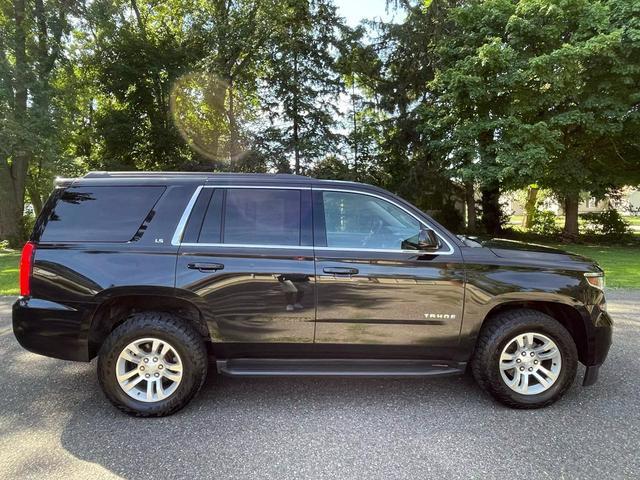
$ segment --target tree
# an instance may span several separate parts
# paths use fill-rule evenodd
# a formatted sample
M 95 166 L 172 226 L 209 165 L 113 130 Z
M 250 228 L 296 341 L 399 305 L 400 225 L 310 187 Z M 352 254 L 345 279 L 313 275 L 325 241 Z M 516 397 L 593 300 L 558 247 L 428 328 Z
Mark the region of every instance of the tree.
M 200 160 L 188 146 L 174 123 L 170 106 L 171 88 L 177 79 L 191 71 L 196 61 L 203 59 L 206 48 L 202 38 L 190 36 L 191 23 L 189 15 L 198 7 L 194 2 L 178 0 L 164 3 L 137 0 L 117 1 L 101 0 L 90 4 L 83 16 L 86 23 L 80 48 L 84 53 L 82 66 L 92 72 L 92 79 L 98 86 L 93 101 L 96 107 L 94 123 L 98 141 L 89 163 L 93 168 L 112 169 L 187 169 Z
M 255 146 L 255 128 L 251 130 L 251 125 L 257 121 L 260 114 L 260 99 L 258 95 L 258 80 L 264 75 L 268 58 L 266 48 L 275 31 L 274 26 L 278 25 L 283 7 L 278 1 L 264 0 L 225 0 L 205 4 L 197 16 L 195 31 L 191 35 L 201 35 L 205 40 L 208 53 L 199 64 L 208 77 L 201 84 L 212 86 L 205 95 L 207 106 L 210 110 L 218 112 L 220 125 L 210 132 L 224 132 L 223 144 L 218 147 L 222 150 L 211 152 L 215 157 L 230 162 L 233 168 L 242 168 L 250 158 L 256 161 L 264 156 L 250 150 Z M 244 167 L 255 164 L 251 162 Z
M 501 232 L 503 222 L 499 197 L 505 182 L 502 170 L 497 160 L 501 121 L 509 101 L 509 75 L 503 73 L 509 68 L 509 56 L 507 51 L 497 57 L 496 52 L 507 37 L 504 27 L 515 8 L 513 2 L 506 0 L 490 0 L 485 2 L 472 1 L 458 6 L 449 4 L 440 35 L 434 39 L 433 53 L 436 70 L 433 79 L 428 86 L 430 93 L 421 111 L 421 127 L 427 135 L 430 147 L 451 162 L 451 173 L 464 181 L 470 220 L 474 218 L 473 191 L 475 183 L 481 187 L 482 222 L 486 232 L 494 234 Z
M 328 0 L 285 0 L 277 27 L 269 43 L 269 59 L 264 82 L 263 97 L 266 101 L 263 105 L 271 122 L 264 132 L 264 138 L 277 139 L 277 145 L 271 150 L 286 156 L 292 155 L 294 174 L 302 173 L 304 165 L 321 158 L 335 150 L 341 138 L 334 129 L 339 113 L 337 99 L 345 88 L 336 67 L 337 54 L 344 35 L 348 30 L 337 15 L 335 6 Z M 267 143 L 273 146 L 273 139 Z
M 565 235 L 577 235 L 578 195 L 582 189 L 599 195 L 638 176 L 638 150 L 629 140 L 637 130 L 637 56 L 631 57 L 627 52 L 637 52 L 637 28 L 622 17 L 635 12 L 634 2 L 592 2 L 584 0 L 522 0 L 518 2 L 490 0 L 467 2 L 450 10 L 451 28 L 447 28 L 434 50 L 438 53 L 438 69 L 431 86 L 433 101 L 425 106 L 423 128 L 429 131 L 432 147 L 458 164 L 457 173 L 482 185 L 483 222 L 487 231 L 497 233 L 500 225 L 499 192 L 503 190 L 521 188 L 534 182 L 551 189 L 565 201 Z
M 379 132 L 376 138 L 377 183 L 403 196 L 433 214 L 449 226 L 457 229 L 460 217 L 452 207 L 453 199 L 458 193 L 457 181 L 451 177 L 449 158 L 436 151 L 430 143 L 429 128 L 423 128 L 422 116 L 425 108 L 429 108 L 434 100 L 428 86 L 434 75 L 434 43 L 441 32 L 443 19 L 448 8 L 448 2 L 442 1 L 431 2 L 428 6 L 404 1 L 399 3 L 406 12 L 404 23 L 373 24 L 377 37 L 373 39 L 371 48 L 376 52 L 378 59 L 362 67 L 358 77 L 359 82 L 370 96 L 370 103 L 366 111 L 369 128 L 377 127 Z
M 512 105 L 505 125 L 502 157 L 509 155 L 513 170 L 530 173 L 543 186 L 551 188 L 564 202 L 565 217 L 564 234 L 571 237 L 578 234 L 578 207 L 580 191 L 586 191 L 599 196 L 634 179 L 639 182 L 640 152 L 629 134 L 638 134 L 637 99 L 640 59 L 629 56 L 629 52 L 638 52 L 639 31 L 627 20 L 621 21 L 619 9 L 631 13 L 629 9 L 638 11 L 637 2 L 595 2 L 584 0 L 563 1 L 557 0 L 522 0 L 505 28 L 509 33 L 510 63 L 514 73 Z M 522 153 L 512 157 L 515 149 Z
M 7 238 L 15 245 L 22 237 L 22 220 L 27 186 L 33 184 L 28 177 L 30 167 L 35 161 L 40 168 L 57 155 L 56 146 L 57 126 L 55 108 L 56 89 L 51 82 L 64 56 L 63 42 L 70 29 L 68 18 L 75 5 L 71 0 L 44 1 L 4 0 L 0 5 L 0 110 L 3 125 L 1 137 L 3 147 L 0 151 L 0 238 Z M 35 208 L 41 204 L 41 198 L 35 188 L 31 188 Z

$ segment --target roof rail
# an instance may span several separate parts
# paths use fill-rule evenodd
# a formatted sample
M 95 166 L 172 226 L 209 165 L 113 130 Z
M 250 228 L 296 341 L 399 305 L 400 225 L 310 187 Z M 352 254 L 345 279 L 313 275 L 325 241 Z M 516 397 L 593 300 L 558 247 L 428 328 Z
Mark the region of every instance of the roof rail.
M 246 173 L 224 172 L 180 172 L 158 171 L 92 171 L 85 174 L 83 178 L 99 178 L 154 177 L 170 177 L 187 176 L 210 177 L 228 176 L 265 178 L 276 177 L 304 180 L 313 178 L 308 176 L 279 173 Z

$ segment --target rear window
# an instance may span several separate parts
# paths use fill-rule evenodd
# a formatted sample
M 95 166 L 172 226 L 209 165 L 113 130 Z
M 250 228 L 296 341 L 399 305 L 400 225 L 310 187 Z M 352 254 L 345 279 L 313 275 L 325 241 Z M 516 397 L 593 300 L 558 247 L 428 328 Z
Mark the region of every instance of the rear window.
M 141 186 L 113 187 L 102 186 L 98 187 L 70 187 L 61 194 L 50 214 L 40 240 L 46 242 L 126 242 L 132 239 L 150 214 L 152 209 L 164 191 L 164 186 Z

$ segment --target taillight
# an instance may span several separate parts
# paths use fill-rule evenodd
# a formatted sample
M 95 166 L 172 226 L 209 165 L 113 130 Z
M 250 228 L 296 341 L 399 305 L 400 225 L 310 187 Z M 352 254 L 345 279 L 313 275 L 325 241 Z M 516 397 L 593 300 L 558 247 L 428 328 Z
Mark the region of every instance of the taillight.
M 36 247 L 34 243 L 28 241 L 24 246 L 22 251 L 19 270 L 20 296 L 30 296 L 30 281 L 33 265 L 33 259 Z

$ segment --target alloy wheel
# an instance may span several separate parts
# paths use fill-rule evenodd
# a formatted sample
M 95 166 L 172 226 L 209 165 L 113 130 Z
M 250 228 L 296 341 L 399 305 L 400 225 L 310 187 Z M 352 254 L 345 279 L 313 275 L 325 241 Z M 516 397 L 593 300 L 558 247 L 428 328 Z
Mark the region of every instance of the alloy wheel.
M 156 402 L 166 399 L 176 391 L 183 377 L 183 366 L 181 358 L 173 346 L 163 340 L 151 337 L 134 340 L 122 350 L 116 362 L 116 378 L 121 389 L 130 397 L 143 402 Z
M 562 359 L 560 351 L 555 342 L 545 335 L 533 332 L 527 332 L 516 336 L 507 343 L 500 356 L 499 367 L 502 378 L 506 385 L 515 392 L 525 395 L 533 395 L 541 393 L 549 389 L 557 380 L 562 367 Z

